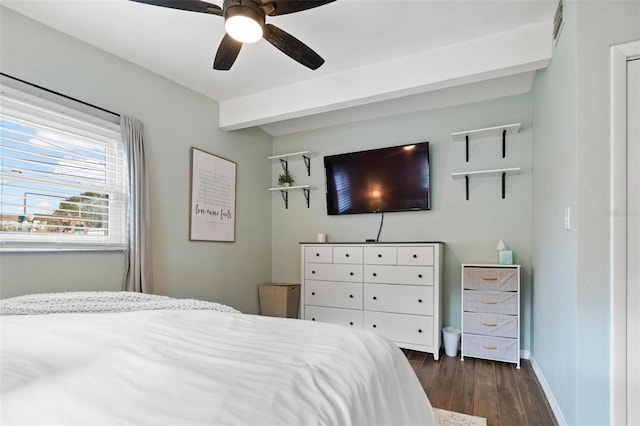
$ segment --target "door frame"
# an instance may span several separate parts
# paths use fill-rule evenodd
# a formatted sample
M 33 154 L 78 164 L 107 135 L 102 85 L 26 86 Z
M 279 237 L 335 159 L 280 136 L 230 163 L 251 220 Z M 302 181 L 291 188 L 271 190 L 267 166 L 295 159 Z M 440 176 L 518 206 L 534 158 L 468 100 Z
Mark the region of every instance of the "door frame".
M 611 47 L 610 54 L 610 148 L 611 152 L 610 165 L 610 310 L 610 424 L 627 424 L 627 307 L 626 301 L 627 283 L 627 228 L 626 224 L 627 168 L 627 61 L 640 56 L 640 40 Z

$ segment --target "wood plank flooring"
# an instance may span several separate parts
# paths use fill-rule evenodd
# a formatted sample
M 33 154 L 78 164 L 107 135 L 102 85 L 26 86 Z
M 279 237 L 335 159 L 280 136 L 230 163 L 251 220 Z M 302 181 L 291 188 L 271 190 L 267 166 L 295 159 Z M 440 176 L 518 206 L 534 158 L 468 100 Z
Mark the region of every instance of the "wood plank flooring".
M 460 357 L 449 357 L 442 353 L 438 362 L 434 360 L 433 355 L 409 350 L 403 350 L 434 407 L 487 418 L 487 426 L 556 426 L 558 425 L 528 360 L 521 360 L 521 368 L 517 369 L 513 364 L 470 358 L 460 361 Z

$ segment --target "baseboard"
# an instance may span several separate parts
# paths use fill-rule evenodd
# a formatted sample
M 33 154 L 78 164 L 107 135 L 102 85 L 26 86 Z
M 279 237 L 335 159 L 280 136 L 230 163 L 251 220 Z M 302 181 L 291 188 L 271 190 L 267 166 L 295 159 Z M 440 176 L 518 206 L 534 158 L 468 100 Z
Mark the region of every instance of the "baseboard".
M 525 359 L 529 360 L 530 358 L 530 351 L 528 350 L 520 350 L 520 357 L 521 359 Z
M 521 351 L 521 355 L 523 352 L 527 352 L 527 358 L 530 362 L 533 370 L 536 376 L 549 403 L 551 409 L 557 421 L 559 426 L 567 426 L 567 423 L 565 419 L 558 403 L 543 373 L 539 366 L 535 360 L 535 358 L 530 355 L 529 351 Z

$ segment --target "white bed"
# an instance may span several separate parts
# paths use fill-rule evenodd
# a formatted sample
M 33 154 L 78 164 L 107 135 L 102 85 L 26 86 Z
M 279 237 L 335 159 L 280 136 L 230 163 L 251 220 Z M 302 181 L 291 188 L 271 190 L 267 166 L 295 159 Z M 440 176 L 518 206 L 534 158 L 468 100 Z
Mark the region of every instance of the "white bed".
M 182 306 L 184 307 L 122 312 L 29 314 L 0 316 L 1 345 L 0 420 L 1 425 L 22 424 L 107 425 L 124 424 L 171 425 L 436 425 L 435 414 L 420 384 L 402 352 L 392 343 L 370 332 L 351 330 L 340 326 L 289 319 L 265 317 Z

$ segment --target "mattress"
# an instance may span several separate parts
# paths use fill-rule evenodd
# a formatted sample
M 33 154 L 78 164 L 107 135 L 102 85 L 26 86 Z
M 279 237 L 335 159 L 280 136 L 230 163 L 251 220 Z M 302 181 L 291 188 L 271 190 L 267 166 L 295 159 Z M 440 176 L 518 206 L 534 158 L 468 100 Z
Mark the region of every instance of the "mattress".
M 111 311 L 84 309 L 73 312 L 0 316 L 1 383 L 0 420 L 3 425 L 23 424 L 106 425 L 122 424 L 175 425 L 436 425 L 435 414 L 418 380 L 401 350 L 385 338 L 373 333 L 330 324 L 242 314 L 232 309 L 184 308 L 165 308 L 139 310 L 115 309 Z

